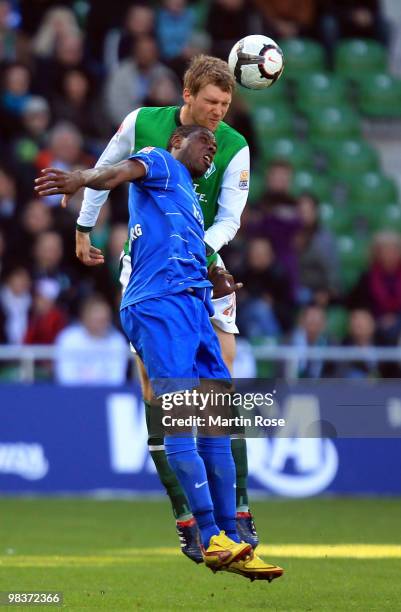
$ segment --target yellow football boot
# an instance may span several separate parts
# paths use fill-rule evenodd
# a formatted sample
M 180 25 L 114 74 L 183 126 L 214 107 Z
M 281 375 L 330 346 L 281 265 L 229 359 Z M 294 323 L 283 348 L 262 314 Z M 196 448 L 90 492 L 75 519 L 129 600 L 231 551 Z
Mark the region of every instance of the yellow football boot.
M 251 581 L 256 580 L 267 580 L 270 582 L 274 579 L 282 576 L 284 571 L 281 567 L 266 563 L 253 552 L 253 553 L 244 558 L 233 560 L 228 566 L 224 566 L 222 569 L 229 572 L 236 573 L 250 579 Z
M 250 544 L 244 542 L 238 543 L 235 542 L 225 535 L 225 531 L 221 531 L 219 535 L 212 536 L 210 540 L 209 547 L 206 549 L 202 546 L 202 554 L 205 565 L 214 571 L 221 570 L 234 561 L 236 561 L 246 557 L 252 553 L 252 548 Z

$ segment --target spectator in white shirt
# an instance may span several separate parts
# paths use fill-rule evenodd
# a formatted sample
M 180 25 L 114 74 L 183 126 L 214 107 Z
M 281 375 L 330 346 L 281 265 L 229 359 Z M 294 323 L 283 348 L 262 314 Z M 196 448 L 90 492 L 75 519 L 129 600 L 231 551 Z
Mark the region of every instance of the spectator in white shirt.
M 112 313 L 109 304 L 101 297 L 94 296 L 87 299 L 82 306 L 79 322 L 69 326 L 60 333 L 56 340 L 56 361 L 55 368 L 56 380 L 63 384 L 116 385 L 125 383 L 128 361 L 127 343 L 124 337 L 112 324 Z
M 0 287 L 0 308 L 2 315 L 4 330 L 5 341 L 9 344 L 22 344 L 24 339 L 28 324 L 28 318 L 32 300 L 31 295 L 31 279 L 27 270 L 21 267 L 18 267 L 11 270 L 7 275 L 4 282 Z

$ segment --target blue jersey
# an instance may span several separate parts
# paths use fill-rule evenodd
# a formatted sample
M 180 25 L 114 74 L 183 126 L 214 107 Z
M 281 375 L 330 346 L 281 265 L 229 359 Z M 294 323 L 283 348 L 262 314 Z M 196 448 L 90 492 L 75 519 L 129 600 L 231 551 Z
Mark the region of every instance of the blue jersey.
M 151 147 L 147 147 L 129 158 L 141 161 L 146 166 L 146 176 L 130 183 L 129 200 L 129 242 L 132 270 L 128 284 L 121 303 L 121 309 L 144 300 L 180 292 L 190 288 L 199 288 L 212 287 L 207 278 L 206 251 L 205 253 L 203 215 L 194 189 L 190 173 L 182 163 L 174 159 L 170 153 L 163 149 Z

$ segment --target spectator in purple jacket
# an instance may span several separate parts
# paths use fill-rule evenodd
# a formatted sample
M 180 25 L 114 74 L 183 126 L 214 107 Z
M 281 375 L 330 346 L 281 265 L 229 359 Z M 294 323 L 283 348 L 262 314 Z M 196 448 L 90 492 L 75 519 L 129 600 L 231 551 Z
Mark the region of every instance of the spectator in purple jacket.
M 370 267 L 362 274 L 356 285 L 348 296 L 348 306 L 352 308 L 368 308 L 376 319 L 378 335 L 382 343 L 396 344 L 401 330 L 401 238 L 399 234 L 389 229 L 376 234 L 373 239 Z
M 297 295 L 299 288 L 299 267 L 295 241 L 299 231 L 303 226 L 294 198 L 290 193 L 290 188 L 293 170 L 289 163 L 281 161 L 275 161 L 266 171 L 266 190 L 257 204 L 257 214 L 253 216 L 249 226 L 245 228 L 245 233 L 254 236 L 265 237 L 270 241 L 278 261 L 287 272 L 291 289 L 291 294 L 294 299 Z

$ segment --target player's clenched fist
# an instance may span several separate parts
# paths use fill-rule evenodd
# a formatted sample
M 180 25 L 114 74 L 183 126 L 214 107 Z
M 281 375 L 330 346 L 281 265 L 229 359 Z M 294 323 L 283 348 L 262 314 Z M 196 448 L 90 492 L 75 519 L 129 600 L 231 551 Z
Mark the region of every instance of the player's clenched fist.
M 221 267 L 217 266 L 211 266 L 208 271 L 208 277 L 210 281 L 213 285 L 213 299 L 217 299 L 223 297 L 232 293 L 238 290 L 243 287 L 243 283 L 236 283 L 232 275 L 225 269 Z

